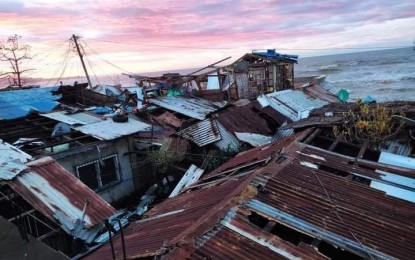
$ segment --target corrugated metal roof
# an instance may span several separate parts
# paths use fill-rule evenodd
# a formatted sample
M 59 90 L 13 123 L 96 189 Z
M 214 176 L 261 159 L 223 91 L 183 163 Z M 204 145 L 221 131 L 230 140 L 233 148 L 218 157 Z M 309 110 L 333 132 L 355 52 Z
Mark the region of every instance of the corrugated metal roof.
M 210 119 L 206 119 L 196 123 L 191 126 L 180 131 L 176 133 L 176 134 L 193 142 L 199 146 L 202 147 L 220 140 L 222 138 L 219 131 L 216 120 Z
M 79 131 L 85 134 L 90 135 L 96 138 L 103 140 L 112 140 L 124 136 L 130 135 L 136 133 L 140 131 L 146 131 L 151 130 L 151 125 L 145 123 L 137 120 L 131 117 L 130 116 L 128 121 L 123 123 L 114 122 L 113 120 L 109 119 L 99 122 L 91 124 L 75 127 L 74 128 Z
M 16 161 L 17 160 L 22 163 L 26 163 L 28 161 L 32 159 L 32 158 L 33 157 L 26 153 L 6 142 L 0 139 L 0 163 L 12 161 Z
M 26 116 L 32 109 L 39 112 L 47 112 L 53 109 L 59 104 L 56 100 L 60 98 L 60 96 L 53 96 L 51 92 L 54 88 L 36 88 L 32 89 L 19 90 L 7 91 L 0 91 L 0 120 L 5 120 L 17 118 Z
M 284 122 L 281 126 L 282 127 L 279 127 L 277 131 L 272 138 L 272 141 L 277 141 L 281 139 L 285 138 L 293 134 L 294 134 L 294 129 L 289 127 L 287 128 L 286 129 L 287 123 L 288 122 Z
M 226 152 L 233 151 L 238 151 L 240 147 L 240 143 L 238 139 L 231 133 L 219 122 L 217 122 L 217 124 L 221 138 L 221 139 L 213 144 L 221 150 Z
M 205 178 L 189 188 L 187 192 L 160 203 L 147 213 L 148 220 L 139 221 L 129 226 L 124 234 L 128 257 L 138 257 L 158 255 L 168 259 L 207 258 L 238 258 L 244 256 L 251 259 L 265 259 L 271 256 L 290 258 L 321 259 L 333 257 L 333 254 L 346 252 L 356 257 L 380 259 L 411 259 L 415 252 L 413 245 L 415 220 L 414 216 L 415 204 L 388 195 L 371 187 L 367 182 L 376 181 L 391 185 L 399 185 L 398 181 L 382 179 L 379 173 L 375 171 L 376 165 L 369 168 L 361 166 L 348 157 L 297 142 L 310 132 L 306 131 L 267 145 L 242 153 L 226 163 L 213 173 L 229 171 L 233 177 L 216 175 L 217 179 Z M 250 168 L 236 174 L 236 168 L 267 157 L 273 158 L 267 165 L 255 171 Z M 91 255 L 90 259 L 99 259 L 110 254 L 111 247 L 107 244 Z M 117 257 L 121 257 L 121 239 L 118 235 L 114 240 Z M 337 248 L 332 252 L 328 252 L 315 241 L 321 241 L 330 247 Z M 280 226 L 284 227 L 284 232 L 273 230 Z M 291 234 L 295 240 L 290 240 Z
M 146 214 L 147 218 L 145 219 L 133 222 L 124 230 L 124 238 L 127 258 L 136 258 L 156 255 L 160 248 L 174 244 L 176 240 L 180 240 L 184 236 L 186 232 L 196 232 L 193 228 L 200 228 L 200 226 L 211 226 L 218 222 L 223 214 L 226 214 L 226 208 L 222 214 L 215 214 L 225 206 L 234 195 L 240 192 L 240 184 L 246 181 L 244 178 L 239 180 L 230 180 L 222 185 L 209 187 L 192 192 L 183 194 L 166 200 L 162 203 L 155 206 L 151 211 Z M 111 253 L 111 246 L 106 244 L 84 259 L 106 259 Z M 119 234 L 113 240 L 116 258 L 122 258 L 122 241 Z M 206 216 L 210 217 L 208 220 Z
M 207 115 L 225 106 L 225 103 L 216 102 L 212 102 L 204 99 L 198 98 L 189 98 L 181 96 L 177 96 L 173 97 L 167 97 L 155 98 L 149 99 L 149 102 L 156 105 L 172 111 L 174 111 L 187 116 L 201 120 L 205 119 Z
M 293 145 L 290 149 L 290 155 L 294 155 L 294 159 L 282 169 L 276 171 L 274 167 L 270 165 L 263 169 L 264 172 L 271 171 L 273 177 L 269 178 L 263 193 L 259 193 L 256 199 L 264 204 L 288 215 L 284 217 L 284 223 L 287 223 L 287 217 L 303 221 L 304 225 L 289 223 L 292 227 L 306 232 L 307 227 L 318 226 L 320 230 L 313 229 L 313 235 L 320 235 L 324 240 L 326 232 L 330 232 L 345 243 L 358 249 L 360 243 L 376 257 L 380 251 L 384 254 L 402 259 L 406 259 L 415 252 L 412 242 L 415 237 L 413 230 L 415 220 L 412 213 L 415 209 L 415 204 L 391 197 L 342 174 L 358 174 L 365 178 L 378 175 L 375 171 L 351 165 L 348 159 L 316 149 L 309 147 L 303 148 Z M 311 168 L 299 162 L 307 162 L 318 166 L 318 169 Z M 302 150 L 296 153 L 295 150 Z M 275 215 L 270 217 L 275 219 Z
M 37 210 L 53 221 L 57 223 L 56 215 L 60 214 L 69 223 L 73 223 L 82 218 L 85 203 L 87 202 L 84 221 L 86 229 L 94 226 L 115 213 L 115 209 L 106 202 L 79 180 L 50 157 L 44 157 L 44 158 L 28 163 L 29 170 L 19 175 L 11 181 L 6 183 L 18 193 L 30 204 Z
M 243 133 L 235 132 L 236 137 L 241 141 L 245 142 L 253 146 L 259 146 L 270 143 L 272 141 L 272 137 L 258 134 L 250 133 Z
M 398 140 L 390 140 L 385 143 L 387 147 L 386 149 L 382 148 L 382 151 L 388 152 L 394 154 L 404 156 L 408 156 L 410 155 L 412 150 L 412 146 L 410 142 L 402 143 Z
M 4 162 L 0 164 L 0 180 L 10 180 L 14 178 L 22 172 L 26 170 L 27 170 L 27 166 L 24 164 L 18 161 L 19 162 L 14 161 L 10 161 L 8 162 Z
M 57 112 L 53 112 L 44 114 L 40 114 L 40 116 L 46 117 L 51 119 L 71 125 L 85 125 L 95 123 L 102 121 L 102 119 L 84 112 L 72 113 L 68 113 L 65 111 L 59 111 Z
M 284 90 L 265 95 L 259 96 L 257 100 L 263 107 L 270 106 L 293 121 L 297 121 L 308 116 L 311 110 L 317 108 L 323 107 L 325 105 L 329 103 L 323 100 L 314 98 L 307 96 L 304 92 L 297 90 Z

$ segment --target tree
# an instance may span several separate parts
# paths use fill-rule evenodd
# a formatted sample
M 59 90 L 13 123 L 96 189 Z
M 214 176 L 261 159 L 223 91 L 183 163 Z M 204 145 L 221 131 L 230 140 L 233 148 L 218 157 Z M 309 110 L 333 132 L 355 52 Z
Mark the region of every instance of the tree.
M 22 37 L 17 35 L 8 37 L 6 41 L 0 43 L 0 61 L 7 62 L 9 66 L 10 71 L 0 72 L 0 76 L 8 76 L 10 85 L 16 85 L 21 89 L 23 85 L 22 74 L 32 69 L 22 69 L 22 65 L 25 60 L 31 59 L 30 52 L 30 46 L 26 44 L 21 43 L 20 41 Z

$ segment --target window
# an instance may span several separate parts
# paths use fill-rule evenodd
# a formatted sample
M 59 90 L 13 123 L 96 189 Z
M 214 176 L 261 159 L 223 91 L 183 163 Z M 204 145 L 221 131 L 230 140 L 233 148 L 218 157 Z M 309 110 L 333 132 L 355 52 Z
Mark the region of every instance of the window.
M 79 179 L 90 188 L 93 190 L 104 188 L 108 185 L 118 182 L 120 180 L 119 175 L 118 162 L 116 154 L 111 156 L 103 157 L 101 164 L 99 160 L 92 161 L 81 165 L 76 167 L 77 174 Z

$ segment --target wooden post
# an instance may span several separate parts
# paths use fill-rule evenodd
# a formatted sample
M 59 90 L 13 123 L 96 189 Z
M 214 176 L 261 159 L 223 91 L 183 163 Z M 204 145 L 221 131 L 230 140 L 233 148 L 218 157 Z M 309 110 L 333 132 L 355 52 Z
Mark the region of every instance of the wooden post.
M 73 34 L 73 39 L 79 56 L 85 73 L 87 78 L 88 83 L 90 87 L 91 89 L 92 87 L 91 81 L 84 62 L 82 53 L 81 52 L 77 41 L 78 37 Z

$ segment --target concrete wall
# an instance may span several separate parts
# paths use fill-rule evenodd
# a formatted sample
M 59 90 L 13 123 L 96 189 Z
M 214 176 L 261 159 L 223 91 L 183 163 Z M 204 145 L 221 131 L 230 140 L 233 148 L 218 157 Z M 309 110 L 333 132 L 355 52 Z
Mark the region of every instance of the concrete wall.
M 130 143 L 131 139 L 128 137 L 124 137 L 110 141 L 104 141 L 98 144 L 97 143 L 100 153 L 95 145 L 89 145 L 81 148 L 58 153 L 52 156 L 66 169 L 72 173 L 77 177 L 76 165 L 77 166 L 99 159 L 99 156 L 104 157 L 116 154 L 118 159 L 120 181 L 97 190 L 96 191 L 103 199 L 110 203 L 116 202 L 122 198 L 127 196 L 134 192 L 135 189 L 134 184 L 134 180 L 131 168 L 130 156 L 128 153 L 132 144 Z

